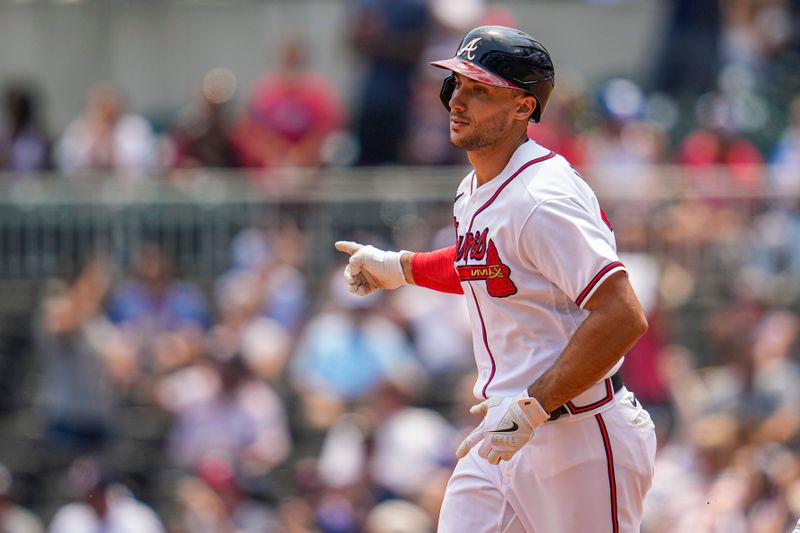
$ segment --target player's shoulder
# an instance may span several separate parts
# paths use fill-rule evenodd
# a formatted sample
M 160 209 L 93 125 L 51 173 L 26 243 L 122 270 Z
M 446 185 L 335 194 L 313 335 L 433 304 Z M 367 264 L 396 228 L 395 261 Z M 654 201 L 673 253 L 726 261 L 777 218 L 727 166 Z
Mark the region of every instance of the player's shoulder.
M 536 203 L 561 198 L 585 198 L 594 196 L 592 190 L 575 168 L 561 155 L 532 142 L 526 143 L 524 157 L 528 165 L 520 174 L 522 184 Z

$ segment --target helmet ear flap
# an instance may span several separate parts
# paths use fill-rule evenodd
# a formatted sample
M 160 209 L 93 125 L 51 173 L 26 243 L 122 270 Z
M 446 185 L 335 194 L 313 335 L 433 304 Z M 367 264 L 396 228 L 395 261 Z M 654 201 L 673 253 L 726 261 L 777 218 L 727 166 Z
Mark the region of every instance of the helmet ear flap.
M 454 74 L 451 74 L 443 80 L 442 86 L 440 92 L 440 99 L 444 106 L 449 112 L 450 109 L 449 100 L 450 100 L 455 89 L 456 79 Z
M 541 119 L 542 108 L 539 96 L 534 95 L 535 100 L 536 102 L 536 106 L 529 120 L 535 123 L 539 123 Z

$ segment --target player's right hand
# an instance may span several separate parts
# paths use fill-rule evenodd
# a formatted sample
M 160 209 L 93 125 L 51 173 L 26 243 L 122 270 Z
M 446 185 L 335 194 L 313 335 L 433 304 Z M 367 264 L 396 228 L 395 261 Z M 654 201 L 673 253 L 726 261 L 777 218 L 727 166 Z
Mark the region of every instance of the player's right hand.
M 344 278 L 351 293 L 361 296 L 365 296 L 376 289 L 395 289 L 407 283 L 405 277 L 401 262 L 402 255 L 405 251 L 398 252 L 381 250 L 370 245 L 364 245 L 350 241 L 337 241 L 335 245 L 336 249 L 342 252 L 350 254 L 350 259 L 344 271 Z
M 525 392 L 516 397 L 492 397 L 470 408 L 472 414 L 483 415 L 484 419 L 461 443 L 456 453 L 459 458 L 463 458 L 477 443 L 482 442 L 478 451 L 479 455 L 490 463 L 496 465 L 502 460 L 509 460 L 532 438 L 535 428 L 545 422 L 550 417 L 534 398 L 530 398 Z

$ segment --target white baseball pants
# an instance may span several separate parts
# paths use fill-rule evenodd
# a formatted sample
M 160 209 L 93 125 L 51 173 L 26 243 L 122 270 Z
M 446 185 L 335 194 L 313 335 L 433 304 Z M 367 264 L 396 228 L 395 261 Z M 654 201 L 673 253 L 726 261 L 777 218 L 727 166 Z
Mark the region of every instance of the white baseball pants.
M 656 445 L 654 426 L 649 415 L 635 399 L 632 393 L 623 388 L 615 396 L 612 402 L 598 409 L 576 415 L 567 415 L 538 427 L 531 440 L 510 461 L 494 466 L 478 455 L 476 446 L 457 465 L 447 487 L 439 519 L 438 533 L 639 533 L 644 498 L 652 483 Z

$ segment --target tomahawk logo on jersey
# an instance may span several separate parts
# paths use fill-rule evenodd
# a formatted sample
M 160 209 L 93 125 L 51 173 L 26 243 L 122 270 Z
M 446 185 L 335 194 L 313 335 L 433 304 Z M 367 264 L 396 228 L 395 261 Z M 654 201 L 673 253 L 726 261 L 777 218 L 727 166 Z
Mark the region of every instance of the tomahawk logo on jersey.
M 464 235 L 458 237 L 455 260 L 456 264 L 462 260 L 470 262 L 456 267 L 460 280 L 465 281 L 485 281 L 487 293 L 493 297 L 507 297 L 516 293 L 517 289 L 511 278 L 511 269 L 502 262 L 496 247 L 492 240 L 488 238 L 489 228 L 485 228 L 481 231 L 468 232 Z M 459 225 L 457 218 L 455 224 L 457 233 Z

